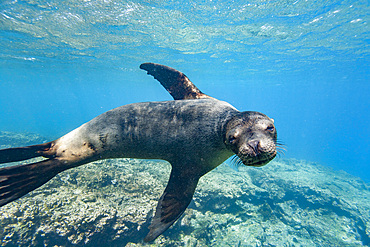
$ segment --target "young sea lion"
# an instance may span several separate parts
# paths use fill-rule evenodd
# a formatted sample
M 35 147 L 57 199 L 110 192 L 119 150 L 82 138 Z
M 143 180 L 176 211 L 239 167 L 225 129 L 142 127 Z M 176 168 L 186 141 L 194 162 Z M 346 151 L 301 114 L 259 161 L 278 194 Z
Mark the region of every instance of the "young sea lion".
M 259 112 L 240 112 L 228 103 L 220 101 L 202 93 L 184 74 L 166 66 L 150 63 L 146 63 L 139 66 L 160 81 L 176 101 L 136 103 L 119 107 L 104 113 L 58 139 L 44 144 L 0 150 L 0 163 L 14 162 L 41 156 L 48 159 L 36 163 L 7 167 L 0 169 L 0 207 L 22 196 L 44 184 L 57 174 L 68 169 L 101 159 L 122 158 L 162 159 L 171 163 L 172 169 L 169 181 L 166 188 L 157 205 L 155 215 L 150 226 L 150 230 L 144 241 L 151 241 L 155 239 L 177 220 L 189 205 L 200 177 L 216 167 L 229 157 L 235 154 L 239 161 L 248 166 L 261 166 L 266 164 L 276 156 L 276 144 L 277 133 L 272 119 Z

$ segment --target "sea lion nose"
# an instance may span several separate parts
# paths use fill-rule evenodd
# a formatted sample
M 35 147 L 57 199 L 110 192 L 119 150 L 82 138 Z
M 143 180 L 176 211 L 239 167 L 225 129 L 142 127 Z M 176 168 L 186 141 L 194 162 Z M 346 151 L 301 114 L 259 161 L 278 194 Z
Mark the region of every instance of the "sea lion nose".
M 254 151 L 257 156 L 260 152 L 259 153 L 259 149 L 258 147 L 260 142 L 258 141 L 260 140 L 252 140 L 248 142 L 248 144 Z

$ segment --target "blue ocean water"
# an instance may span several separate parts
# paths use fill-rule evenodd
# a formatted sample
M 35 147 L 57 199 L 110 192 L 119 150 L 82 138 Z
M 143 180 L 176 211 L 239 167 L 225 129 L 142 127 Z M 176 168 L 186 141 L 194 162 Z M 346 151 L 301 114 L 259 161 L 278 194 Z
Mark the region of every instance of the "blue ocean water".
M 138 68 L 142 62 L 156 62 L 173 67 L 183 72 L 204 92 L 214 97 L 227 101 L 240 110 L 253 110 L 262 112 L 275 119 L 279 139 L 288 147 L 284 157 L 303 159 L 349 172 L 369 182 L 370 172 L 369 165 L 369 92 L 369 2 L 364 0 L 356 1 L 302 1 L 298 0 L 260 1 L 155 1 L 146 0 L 132 1 L 29 0 L 24 1 L 5 0 L 0 3 L 0 130 L 39 133 L 51 140 L 70 131 L 101 113 L 124 104 L 146 101 L 172 100 L 170 95 L 151 77 Z

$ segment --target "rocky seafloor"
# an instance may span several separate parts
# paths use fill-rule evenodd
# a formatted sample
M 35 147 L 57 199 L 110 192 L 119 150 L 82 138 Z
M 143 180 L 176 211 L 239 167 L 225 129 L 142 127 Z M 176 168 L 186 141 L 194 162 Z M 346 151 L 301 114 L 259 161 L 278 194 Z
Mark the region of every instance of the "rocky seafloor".
M 152 243 L 144 243 L 143 239 L 147 232 L 155 206 L 166 185 L 170 170 L 170 165 L 163 161 L 124 159 L 114 159 L 95 162 L 63 172 L 40 188 L 17 200 L 0 208 L 0 232 L 1 246 L 370 246 L 370 185 L 347 173 L 304 161 L 289 159 L 276 160 L 261 168 L 242 167 L 238 173 L 225 165 L 220 166 L 201 178 L 192 202 L 181 218 L 168 230 Z M 37 136 L 21 135 L 16 136 L 6 132 L 0 132 L 0 148 L 43 140 Z

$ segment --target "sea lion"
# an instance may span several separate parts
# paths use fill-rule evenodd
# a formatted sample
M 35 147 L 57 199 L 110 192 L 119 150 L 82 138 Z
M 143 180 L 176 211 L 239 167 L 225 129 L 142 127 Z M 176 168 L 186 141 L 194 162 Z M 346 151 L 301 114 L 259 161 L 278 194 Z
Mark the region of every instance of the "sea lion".
M 159 80 L 175 100 L 171 101 L 136 103 L 119 107 L 102 114 L 56 140 L 38 145 L 0 150 L 0 163 L 14 162 L 41 156 L 48 159 L 35 163 L 7 167 L 0 169 L 0 206 L 4 205 L 19 198 L 42 185 L 62 171 L 94 161 L 102 159 L 120 158 L 162 159 L 171 163 L 172 167 L 170 178 L 163 194 L 160 198 L 145 241 L 152 241 L 160 235 L 180 217 L 190 203 L 199 179 L 231 156 L 236 155 L 238 162 L 248 166 L 261 166 L 266 164 L 276 156 L 277 134 L 273 120 L 261 113 L 248 111 L 240 112 L 228 103 L 220 101 L 202 93 L 183 73 L 166 66 L 150 63 L 144 63 L 140 67 Z

